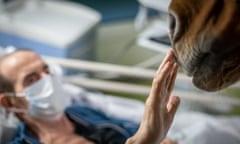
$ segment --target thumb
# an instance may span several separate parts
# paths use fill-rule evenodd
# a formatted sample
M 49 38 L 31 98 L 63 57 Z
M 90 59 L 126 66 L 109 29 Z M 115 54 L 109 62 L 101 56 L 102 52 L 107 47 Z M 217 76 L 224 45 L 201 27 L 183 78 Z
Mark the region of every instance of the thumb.
M 167 110 L 171 117 L 173 118 L 179 106 L 180 102 L 180 98 L 177 96 L 171 96 L 170 95 L 169 100 L 167 104 Z

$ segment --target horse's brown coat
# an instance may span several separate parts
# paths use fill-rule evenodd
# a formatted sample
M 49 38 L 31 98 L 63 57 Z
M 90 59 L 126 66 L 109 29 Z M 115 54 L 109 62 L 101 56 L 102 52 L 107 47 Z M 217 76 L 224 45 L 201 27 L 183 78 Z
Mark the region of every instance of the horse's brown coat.
M 209 91 L 216 91 L 227 87 L 240 79 L 240 4 L 235 0 L 172 0 L 169 7 L 169 14 L 176 19 L 175 28 L 170 29 L 173 47 L 177 60 L 187 74 L 193 77 L 193 83 L 199 88 Z M 175 19 L 170 19 L 171 24 Z

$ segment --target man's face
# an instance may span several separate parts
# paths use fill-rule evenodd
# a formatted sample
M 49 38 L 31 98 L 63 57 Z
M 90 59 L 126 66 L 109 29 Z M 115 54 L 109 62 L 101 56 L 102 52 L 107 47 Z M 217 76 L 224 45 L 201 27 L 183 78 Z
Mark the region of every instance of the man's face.
M 30 86 L 37 81 L 49 74 L 49 70 L 48 67 L 42 59 L 35 53 L 31 51 L 20 51 L 18 52 L 13 54 L 5 58 L 0 65 L 1 71 L 4 77 L 9 80 L 13 82 L 14 86 L 14 91 L 17 93 L 21 92 L 26 88 Z

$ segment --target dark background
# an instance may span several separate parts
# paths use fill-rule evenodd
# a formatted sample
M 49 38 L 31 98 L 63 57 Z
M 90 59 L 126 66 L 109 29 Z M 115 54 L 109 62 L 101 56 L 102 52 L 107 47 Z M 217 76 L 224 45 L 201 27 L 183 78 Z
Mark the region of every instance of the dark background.
M 104 23 L 108 22 L 126 20 L 133 19 L 135 18 L 138 11 L 139 5 L 138 1 L 136 0 L 66 0 L 69 1 L 82 4 L 90 7 L 96 10 L 102 14 L 102 22 Z M 158 14 L 154 11 L 150 11 L 150 16 Z
M 138 9 L 138 4 L 137 0 L 98 0 L 67 0 L 73 2 L 80 3 L 84 5 L 88 6 L 98 11 L 102 14 L 102 21 L 105 22 L 116 21 L 120 20 L 131 19 L 135 17 L 137 13 Z

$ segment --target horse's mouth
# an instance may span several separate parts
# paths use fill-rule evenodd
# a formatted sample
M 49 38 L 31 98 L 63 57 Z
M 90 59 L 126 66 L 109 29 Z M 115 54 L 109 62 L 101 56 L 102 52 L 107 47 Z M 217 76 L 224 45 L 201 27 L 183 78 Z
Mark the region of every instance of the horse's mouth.
M 189 74 L 189 75 L 194 77 L 200 75 L 204 74 L 200 72 L 203 71 L 200 69 L 206 69 L 203 67 L 207 67 L 205 65 L 207 64 L 209 59 L 210 59 L 210 55 L 209 53 L 205 53 L 203 54 L 199 54 L 199 56 L 197 58 L 190 61 L 190 65 L 189 65 L 187 70 Z
M 221 63 L 221 58 L 215 56 L 214 54 L 210 53 L 198 53 L 197 56 L 193 57 L 188 58 L 190 59 L 181 60 L 180 56 L 179 58 L 178 56 L 177 59 L 183 70 L 188 76 L 193 77 L 193 82 L 198 88 L 206 90 L 211 91 L 217 87 L 219 87 L 219 84 L 216 83 L 216 87 L 213 85 L 208 83 L 211 83 L 216 80 L 216 76 L 218 75 L 220 71 L 219 70 Z
M 176 59 L 181 67 L 182 67 L 183 70 L 188 76 L 193 77 L 200 75 L 202 74 L 198 72 L 202 71 L 199 69 L 204 69 L 204 68 L 207 63 L 207 62 L 210 58 L 210 54 L 208 53 L 201 53 L 203 54 L 199 54 L 195 57 L 190 57 L 189 59 L 183 60 L 178 56 L 175 54 Z
M 191 77 L 195 86 L 203 90 L 210 91 L 216 91 L 227 87 L 240 79 L 240 65 L 239 63 L 240 59 L 239 55 L 240 51 L 240 45 L 229 47 L 229 46 L 218 41 L 211 42 L 208 38 L 208 41 L 203 44 L 201 44 L 191 47 L 186 47 L 189 45 L 183 44 L 178 44 L 173 45 L 175 56 L 179 65 L 186 74 Z M 225 49 L 228 48 L 228 50 Z
M 208 53 L 201 55 L 198 60 L 191 62 L 189 68 L 191 68 L 192 69 L 187 69 L 190 74 L 192 74 L 193 80 L 194 85 L 199 88 L 205 90 L 210 91 L 214 91 L 222 89 L 228 86 L 238 80 L 239 74 L 239 64 L 237 61 L 240 59 L 232 60 L 226 59 L 224 60 L 223 56 L 214 54 L 212 53 Z

